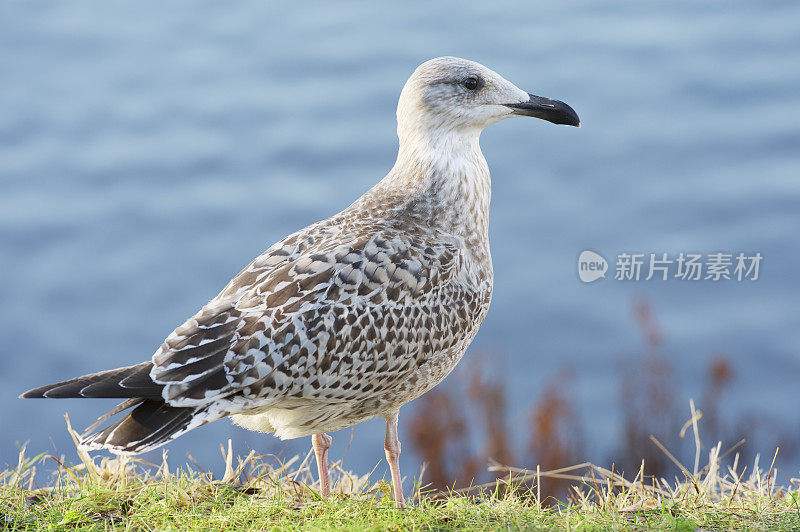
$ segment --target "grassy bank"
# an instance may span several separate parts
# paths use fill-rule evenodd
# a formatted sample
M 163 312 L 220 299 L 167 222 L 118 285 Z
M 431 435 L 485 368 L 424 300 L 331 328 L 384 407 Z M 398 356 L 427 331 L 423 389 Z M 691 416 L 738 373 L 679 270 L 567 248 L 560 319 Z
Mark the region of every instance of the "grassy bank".
M 93 459 L 79 451 L 80 463 L 73 466 L 47 454 L 26 459 L 23 449 L 17 466 L 0 473 L 0 530 L 265 530 L 336 529 L 361 530 L 395 529 L 442 530 L 543 529 L 597 530 L 800 529 L 800 497 L 796 490 L 779 487 L 773 470 L 741 466 L 734 459 L 731 467 L 720 467 L 724 453 L 720 445 L 710 450 L 706 467 L 684 470 L 681 480 L 643 479 L 641 473 L 628 480 L 610 470 L 586 464 L 540 473 L 497 466 L 493 468 L 501 478 L 490 484 L 447 494 L 426 492 L 423 486 L 405 480 L 406 492 L 411 491 L 413 507 L 401 510 L 392 507 L 390 486 L 385 481 L 352 474 L 334 466 L 335 495 L 324 501 L 316 493 L 310 456 L 297 457 L 285 463 L 253 453 L 235 461 L 229 449 L 222 449 L 226 474 L 216 481 L 198 466 L 171 471 L 165 460 L 160 466 L 131 459 Z M 569 479 L 575 484 L 563 502 L 539 501 L 537 478 Z

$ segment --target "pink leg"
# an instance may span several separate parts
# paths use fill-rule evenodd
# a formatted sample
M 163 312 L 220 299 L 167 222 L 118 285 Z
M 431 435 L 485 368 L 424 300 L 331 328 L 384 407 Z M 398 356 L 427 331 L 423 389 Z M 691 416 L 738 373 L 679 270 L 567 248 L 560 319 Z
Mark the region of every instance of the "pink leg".
M 330 493 L 330 479 L 327 459 L 328 451 L 332 443 L 332 438 L 328 434 L 320 433 L 312 436 L 312 446 L 315 453 L 322 494 L 323 497 L 327 497 Z
M 401 445 L 398 436 L 397 428 L 398 418 L 398 413 L 394 412 L 393 414 L 386 416 L 386 420 L 387 424 L 385 442 L 385 452 L 387 461 L 390 467 L 391 473 L 395 504 L 397 508 L 405 508 L 405 503 L 399 466 L 399 458 L 401 451 Z

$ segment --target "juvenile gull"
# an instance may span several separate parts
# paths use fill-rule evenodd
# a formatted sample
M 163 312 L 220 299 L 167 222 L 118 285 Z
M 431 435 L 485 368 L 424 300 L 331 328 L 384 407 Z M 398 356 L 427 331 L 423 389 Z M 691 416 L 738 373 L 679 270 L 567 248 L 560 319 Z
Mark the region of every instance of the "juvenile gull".
M 327 455 L 332 440 L 327 434 L 380 415 L 386 420 L 385 455 L 390 466 L 396 505 L 405 505 L 399 469 L 398 413 L 401 406 L 433 388 L 455 367 L 478 330 L 490 305 L 493 277 L 488 238 L 490 183 L 489 169 L 478 145 L 482 128 L 512 115 L 533 116 L 558 124 L 579 126 L 577 113 L 565 103 L 528 94 L 480 64 L 451 56 L 429 60 L 417 68 L 402 89 L 397 109 L 398 159 L 388 175 L 345 210 L 282 239 L 249 264 L 208 304 L 166 338 L 149 362 L 83 376 L 25 392 L 23 398 L 103 397 L 127 399 L 98 422 L 132 407 L 124 418 L 82 439 L 87 449 L 107 449 L 120 455 L 147 452 L 197 427 L 227 416 L 246 429 L 276 434 L 281 440 L 312 435 L 323 495 L 330 494 Z

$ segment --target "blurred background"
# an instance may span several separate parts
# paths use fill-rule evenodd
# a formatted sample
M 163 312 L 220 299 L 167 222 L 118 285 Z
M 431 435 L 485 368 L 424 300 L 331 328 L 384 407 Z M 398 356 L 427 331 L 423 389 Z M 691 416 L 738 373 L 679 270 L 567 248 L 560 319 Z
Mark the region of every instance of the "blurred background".
M 37 385 L 146 360 L 172 330 L 216 294 L 241 267 L 279 238 L 344 208 L 390 170 L 396 154 L 395 103 L 404 82 L 418 64 L 434 56 L 455 55 L 479 61 L 528 91 L 570 103 L 582 117 L 581 130 L 533 120 L 507 120 L 484 131 L 481 143 L 493 177 L 491 235 L 496 284 L 491 311 L 461 365 L 439 389 L 401 411 L 404 475 L 417 476 L 422 460 L 439 460 L 426 479 L 437 484 L 481 474 L 489 457 L 524 467 L 568 465 L 586 460 L 637 466 L 644 456 L 655 473 L 674 474 L 646 438 L 652 432 L 679 456 L 687 443 L 677 437 L 692 398 L 706 415 L 699 428 L 706 448 L 724 437 L 724 448 L 746 436 L 741 452 L 768 460 L 780 445 L 779 463 L 790 477 L 800 470 L 798 392 L 800 373 L 800 3 L 788 1 L 739 1 L 587 2 L 408 2 L 392 6 L 353 2 L 107 3 L 2 2 L 0 18 L 0 464 L 15 463 L 19 446 L 74 456 L 62 414 L 82 428 L 115 403 L 97 400 L 20 401 L 16 395 Z M 612 276 L 589 285 L 579 282 L 575 261 L 583 249 L 595 249 L 613 263 L 618 253 L 759 252 L 763 257 L 758 281 L 616 281 Z M 207 469 L 220 470 L 218 443 L 232 437 L 236 453 L 252 448 L 288 458 L 311 448 L 307 439 L 286 442 L 247 432 L 223 420 L 188 434 L 168 446 L 171 463 L 184 464 L 188 452 Z M 344 459 L 344 468 L 367 473 L 382 459 L 383 421 L 374 420 L 334 435 L 333 459 Z

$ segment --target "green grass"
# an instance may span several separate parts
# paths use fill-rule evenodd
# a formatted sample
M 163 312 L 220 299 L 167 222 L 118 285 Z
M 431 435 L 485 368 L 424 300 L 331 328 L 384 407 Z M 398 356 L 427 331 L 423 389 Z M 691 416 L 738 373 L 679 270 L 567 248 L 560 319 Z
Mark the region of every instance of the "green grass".
M 26 457 L 22 449 L 18 465 L 0 473 L 0 530 L 340 530 L 683 530 L 800 529 L 800 493 L 777 486 L 773 472 L 755 469 L 745 475 L 734 467 L 720 470 L 720 445 L 710 451 L 709 465 L 695 472 L 682 467 L 684 479 L 642 481 L 641 474 L 629 481 L 611 471 L 589 464 L 538 473 L 497 466 L 493 467 L 503 478 L 490 484 L 448 494 L 428 493 L 418 483 L 413 486 L 410 509 L 393 508 L 389 483 L 349 473 L 334 465 L 334 495 L 323 501 L 315 491 L 310 456 L 279 463 L 275 458 L 251 454 L 235 464 L 229 448 L 223 451 L 225 475 L 215 482 L 198 467 L 171 471 L 165 461 L 159 467 L 130 458 L 94 460 L 79 450 L 80 464 L 69 465 L 51 456 Z M 536 480 L 542 477 L 565 478 L 575 482 L 567 501 L 554 505 L 540 506 Z M 37 485 L 46 476 L 45 486 Z M 408 494 L 411 482 L 405 484 Z

